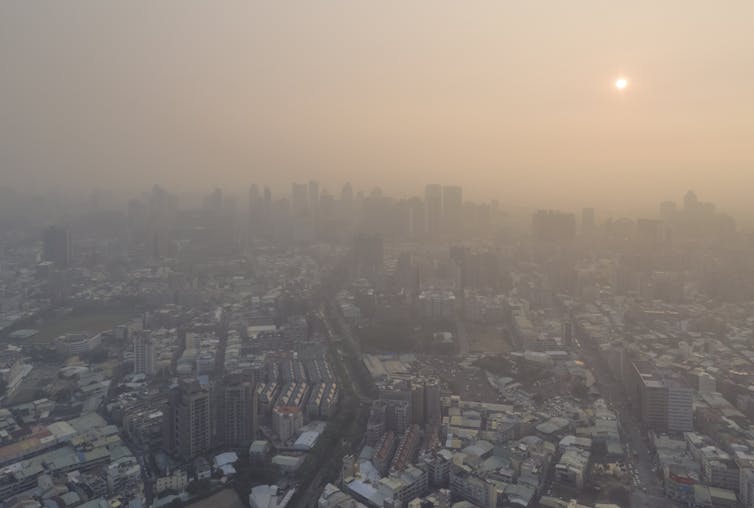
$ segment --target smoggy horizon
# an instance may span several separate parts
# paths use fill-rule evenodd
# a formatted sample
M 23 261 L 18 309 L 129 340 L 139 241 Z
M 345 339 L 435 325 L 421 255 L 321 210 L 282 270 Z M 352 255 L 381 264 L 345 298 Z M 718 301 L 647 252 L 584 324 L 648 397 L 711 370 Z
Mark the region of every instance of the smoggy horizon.
M 178 192 L 201 193 L 218 186 L 240 194 L 254 182 L 288 194 L 291 182 L 314 180 L 335 195 L 346 180 L 365 190 L 378 186 L 393 195 L 420 195 L 426 183 L 463 185 L 465 197 L 537 207 L 652 209 L 663 199 L 679 200 L 689 188 L 729 212 L 752 213 L 749 191 L 754 183 L 754 101 L 752 97 L 754 36 L 749 27 L 754 5 L 736 1 L 725 11 L 705 2 L 557 3 L 538 9 L 529 4 L 487 3 L 472 6 L 443 1 L 431 3 L 383 2 L 379 6 L 337 2 L 305 7 L 276 4 L 174 2 L 147 4 L 80 2 L 7 2 L 0 5 L 0 66 L 3 70 L 0 112 L 0 185 L 36 192 L 69 192 L 100 188 L 133 192 L 156 183 Z M 614 85 L 620 77 L 628 81 L 623 90 Z

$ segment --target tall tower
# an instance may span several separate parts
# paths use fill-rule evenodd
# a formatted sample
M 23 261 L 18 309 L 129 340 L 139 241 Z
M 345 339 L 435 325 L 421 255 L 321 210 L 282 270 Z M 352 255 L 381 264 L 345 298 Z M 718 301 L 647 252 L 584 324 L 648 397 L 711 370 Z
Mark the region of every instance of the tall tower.
M 353 190 L 352 186 L 350 182 L 346 182 L 343 187 L 341 191 L 341 195 L 340 199 L 343 201 L 351 202 L 354 198 Z
M 219 424 L 220 428 L 220 435 L 223 445 L 241 448 L 245 448 L 255 439 L 257 431 L 257 399 L 256 388 L 253 377 L 240 374 L 232 374 L 225 378 L 222 389 L 222 407 Z
M 425 209 L 427 224 L 427 233 L 430 238 L 435 239 L 439 237 L 441 233 L 442 213 L 442 186 L 435 184 L 430 184 L 425 187 Z
M 445 186 L 443 189 L 443 196 L 442 200 L 444 231 L 450 238 L 457 238 L 461 235 L 462 229 L 462 207 L 463 199 L 461 186 Z
M 64 268 L 69 265 L 71 256 L 70 245 L 70 235 L 67 229 L 59 226 L 52 225 L 45 229 L 43 235 L 43 260 L 53 262 L 58 268 Z
M 154 345 L 152 339 L 146 332 L 138 332 L 135 336 L 133 341 L 134 363 L 134 373 L 142 373 L 148 375 L 154 375 L 156 372 L 156 354 Z
M 594 230 L 596 225 L 595 220 L 595 208 L 582 208 L 581 234 L 586 234 L 590 233 Z
M 425 409 L 425 388 L 423 380 L 412 380 L 410 385 L 411 397 L 411 406 L 412 414 L 411 423 L 423 426 L 426 420 L 424 411 Z
M 366 278 L 375 284 L 379 282 L 383 276 L 384 266 L 384 249 L 382 237 L 378 235 L 359 235 L 354 239 L 353 254 L 354 276 L 358 278 L 362 277 Z
M 425 385 L 424 402 L 425 400 L 425 409 L 424 414 L 427 424 L 439 424 L 442 420 L 440 394 L 440 389 L 439 382 L 435 379 L 427 381 Z
M 209 384 L 201 384 L 195 380 L 182 380 L 179 385 L 172 388 L 169 395 L 166 410 L 164 437 L 164 442 L 169 450 L 185 459 L 190 459 L 212 449 L 212 417 L 211 388 Z
M 313 180 L 308 183 L 308 202 L 309 208 L 311 212 L 315 212 L 319 208 L 320 196 L 319 183 Z
M 293 214 L 297 216 L 307 215 L 309 211 L 309 195 L 308 185 L 305 183 L 300 184 L 296 183 L 292 183 L 291 192 L 291 202 Z
M 693 191 L 689 190 L 684 197 L 684 209 L 687 211 L 696 211 L 699 207 L 699 200 L 697 196 Z

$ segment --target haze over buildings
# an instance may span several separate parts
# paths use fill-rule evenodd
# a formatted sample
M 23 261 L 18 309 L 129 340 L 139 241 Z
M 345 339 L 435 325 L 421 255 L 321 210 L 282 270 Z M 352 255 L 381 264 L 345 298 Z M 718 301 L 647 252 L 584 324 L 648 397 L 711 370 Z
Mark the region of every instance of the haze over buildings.
M 0 2 L 0 508 L 544 508 L 754 508 L 754 207 L 749 196 L 754 185 L 754 39 L 752 2 L 551 2 L 434 2 L 212 3 L 171 0 L 151 4 L 84 1 Z
M 681 189 L 695 188 L 732 209 L 746 209 L 754 179 L 753 137 L 754 35 L 750 29 L 754 6 L 746 1 L 729 2 L 724 10 L 701 0 L 660 2 L 553 2 L 545 7 L 517 2 L 492 2 L 474 6 L 443 0 L 427 5 L 393 2 L 365 5 L 339 0 L 320 5 L 287 5 L 278 3 L 224 4 L 172 1 L 151 5 L 80 0 L 72 2 L 3 2 L 0 6 L 0 67 L 4 71 L 0 100 L 0 184 L 41 191 L 102 188 L 135 190 L 158 182 L 185 193 L 213 186 L 245 188 L 251 179 L 280 189 L 313 176 L 334 194 L 346 179 L 365 189 L 379 184 L 393 195 L 412 195 L 427 182 L 461 182 L 469 199 L 503 199 L 508 203 L 578 207 L 588 203 L 603 209 L 646 207 Z M 628 86 L 619 93 L 612 84 L 620 76 L 628 77 Z

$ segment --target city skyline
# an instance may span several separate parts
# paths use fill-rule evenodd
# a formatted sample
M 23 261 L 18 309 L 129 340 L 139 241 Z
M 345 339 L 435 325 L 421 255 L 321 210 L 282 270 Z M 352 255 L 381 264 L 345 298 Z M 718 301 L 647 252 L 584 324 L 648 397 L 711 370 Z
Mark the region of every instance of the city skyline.
M 754 1 L 663 0 L 550 2 L 432 0 L 288 2 L 169 0 L 148 3 L 119 0 L 6 0 L 0 8 L 0 508 L 754 508 L 754 160 Z
M 749 56 L 754 43 L 747 21 L 754 15 L 750 2 L 733 2 L 728 10 L 713 9 L 705 2 L 635 2 L 610 6 L 590 0 L 576 4 L 554 3 L 545 9 L 518 3 L 491 3 L 471 9 L 448 1 L 434 2 L 431 8 L 394 3 L 367 7 L 338 1 L 307 8 L 267 4 L 216 6 L 169 2 L 147 8 L 121 3 L 70 2 L 4 3 L 0 8 L 0 59 L 5 77 L 0 102 L 0 172 L 3 184 L 43 192 L 87 187 L 136 189 L 156 183 L 180 185 L 183 192 L 214 186 L 236 187 L 263 180 L 278 188 L 313 175 L 326 187 L 347 179 L 360 187 L 380 186 L 395 195 L 434 181 L 459 181 L 468 196 L 526 204 L 540 200 L 565 205 L 651 204 L 682 189 L 702 189 L 713 200 L 747 212 L 751 208 L 747 190 L 754 182 L 752 81 L 754 66 Z M 629 82 L 623 91 L 614 86 L 621 76 Z

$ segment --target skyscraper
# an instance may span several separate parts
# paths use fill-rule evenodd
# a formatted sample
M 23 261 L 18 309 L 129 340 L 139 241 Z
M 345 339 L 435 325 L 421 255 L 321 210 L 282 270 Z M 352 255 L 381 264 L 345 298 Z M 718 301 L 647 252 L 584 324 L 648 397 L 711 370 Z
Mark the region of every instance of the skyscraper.
M 589 234 L 594 230 L 595 226 L 595 208 L 582 208 L 581 234 Z
M 675 202 L 671 201 L 662 201 L 659 208 L 661 221 L 662 220 L 667 223 L 671 222 L 677 214 L 677 207 Z
M 657 373 L 652 365 L 643 361 L 635 361 L 632 366 L 630 382 L 631 399 L 639 411 L 641 419 L 649 428 L 663 432 L 693 432 L 693 390 L 681 383 L 678 379 L 670 378 L 664 378 Z
M 435 184 L 430 184 L 425 187 L 425 209 L 427 224 L 427 233 L 430 238 L 435 239 L 439 237 L 441 233 L 442 215 L 442 186 Z
M 268 217 L 265 211 L 265 201 L 256 184 L 252 184 L 249 190 L 248 197 L 248 232 L 251 239 L 262 234 L 266 230 Z
M 684 197 L 684 210 L 688 212 L 694 211 L 698 209 L 700 204 L 697 195 L 693 191 L 689 190 Z
M 411 405 L 412 415 L 411 424 L 424 425 L 426 419 L 424 411 L 425 409 L 425 385 L 422 379 L 410 381 Z
M 565 242 L 574 238 L 576 226 L 575 219 L 573 214 L 550 210 L 539 210 L 533 215 L 532 226 L 532 233 L 534 238 L 539 241 L 548 242 Z
M 441 423 L 442 419 L 440 393 L 440 387 L 439 382 L 435 379 L 430 379 L 425 384 L 425 390 L 424 397 L 425 407 L 424 416 L 427 424 L 431 425 Z
M 255 384 L 252 376 L 247 376 L 240 374 L 232 374 L 225 378 L 222 388 L 222 408 L 219 418 L 220 435 L 223 445 L 241 448 L 247 447 L 256 437 L 257 425 L 257 397 Z
M 308 205 L 311 212 L 316 212 L 319 206 L 320 196 L 319 183 L 313 180 L 308 183 Z
M 68 230 L 59 226 L 52 225 L 45 229 L 43 235 L 43 260 L 53 262 L 58 268 L 64 268 L 69 265 L 71 256 L 70 245 L 70 236 Z
M 205 196 L 204 201 L 204 208 L 211 214 L 216 216 L 222 214 L 223 202 L 223 193 L 221 189 L 215 188 L 209 195 Z
M 272 194 L 270 188 L 265 186 L 263 194 L 264 206 L 263 204 L 264 213 L 267 218 L 271 212 L 272 200 Z
M 166 407 L 164 425 L 164 443 L 171 452 L 186 459 L 190 459 L 200 454 L 211 450 L 213 444 L 212 439 L 213 434 L 212 421 L 211 387 L 208 383 L 201 384 L 196 380 L 181 380 L 179 384 L 171 389 Z
M 260 210 L 261 198 L 259 190 L 256 184 L 252 184 L 249 190 L 248 197 L 248 205 L 249 215 L 253 217 L 258 214 Z
M 424 237 L 426 232 L 427 223 L 425 207 L 425 203 L 418 197 L 414 197 L 409 200 L 408 205 L 409 209 L 408 226 L 408 230 L 409 234 L 412 239 L 419 239 Z
M 354 239 L 353 256 L 353 274 L 355 278 L 365 278 L 375 283 L 381 279 L 383 275 L 384 265 L 384 249 L 382 237 L 378 235 L 359 235 Z
M 352 186 L 350 182 L 347 182 L 343 187 L 341 193 L 341 200 L 351 202 L 354 198 Z
M 661 240 L 663 223 L 658 220 L 639 218 L 636 222 L 636 242 L 639 247 L 650 249 L 654 249 Z
M 300 184 L 296 183 L 292 183 L 291 192 L 291 203 L 292 211 L 295 216 L 307 215 L 309 210 L 309 190 L 308 185 L 304 183 Z
M 445 186 L 443 189 L 443 197 L 442 199 L 444 231 L 450 238 L 456 239 L 461 235 L 462 231 L 463 195 L 461 186 Z
M 296 432 L 303 426 L 303 415 L 300 407 L 296 406 L 278 406 L 273 409 L 272 420 L 272 426 L 273 430 L 278 436 L 280 441 L 284 443 L 293 437 Z
M 134 373 L 140 373 L 148 375 L 154 375 L 156 371 L 156 356 L 154 345 L 151 338 L 147 332 L 137 332 L 133 340 L 134 362 Z

